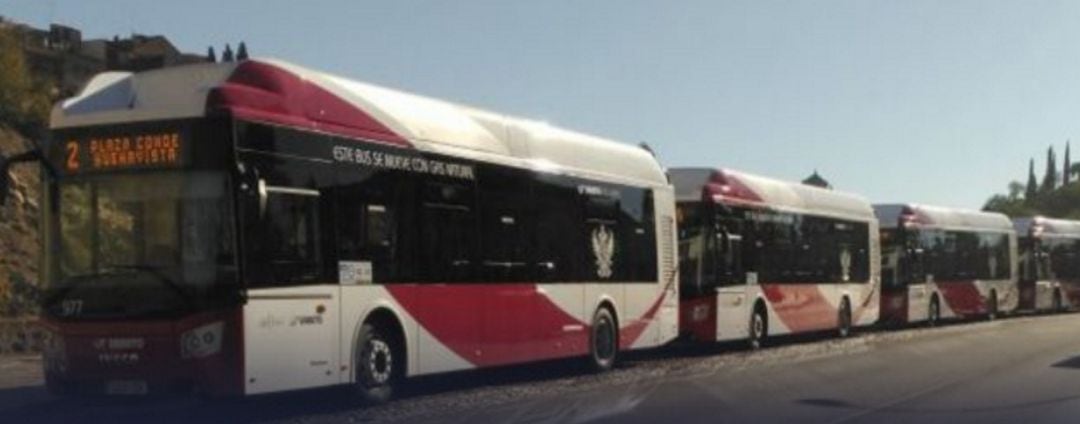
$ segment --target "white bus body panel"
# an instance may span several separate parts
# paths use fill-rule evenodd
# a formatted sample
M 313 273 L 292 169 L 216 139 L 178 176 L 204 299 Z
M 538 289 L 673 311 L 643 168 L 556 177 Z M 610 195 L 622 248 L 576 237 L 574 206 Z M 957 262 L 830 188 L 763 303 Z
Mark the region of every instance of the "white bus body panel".
M 245 394 L 253 394 L 325 386 L 342 382 L 342 376 L 339 366 L 339 291 L 336 285 L 311 286 L 252 290 L 248 294 L 248 302 L 243 308 L 244 338 Z

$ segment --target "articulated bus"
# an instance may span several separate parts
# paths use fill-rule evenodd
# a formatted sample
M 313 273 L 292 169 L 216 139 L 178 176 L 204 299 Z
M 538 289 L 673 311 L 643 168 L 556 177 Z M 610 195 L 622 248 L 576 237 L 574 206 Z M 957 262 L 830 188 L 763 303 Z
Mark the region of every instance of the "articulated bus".
M 410 376 L 580 356 L 601 370 L 611 367 L 619 351 L 659 346 L 678 336 L 674 192 L 657 160 L 644 149 L 559 129 L 541 122 L 518 119 L 369 85 L 271 60 L 250 60 L 237 63 L 192 65 L 140 73 L 106 73 L 93 78 L 79 95 L 62 102 L 53 110 L 51 138 L 38 156 L 49 175 L 43 215 L 46 296 L 42 318 L 52 334 L 44 361 L 48 389 L 61 393 L 77 391 L 138 394 L 178 388 L 236 396 L 351 383 L 365 399 L 386 400 L 394 383 Z
M 701 168 L 676 168 L 668 171 L 675 186 L 679 224 L 680 324 L 682 333 L 700 341 L 748 340 L 752 347 L 759 347 L 769 336 L 836 330 L 840 336 L 847 336 L 853 326 L 869 326 L 878 320 L 879 275 L 878 228 L 870 203 L 858 196 L 810 186 L 785 182 L 729 170 Z
M 1020 264 L 1020 308 L 1025 310 L 1046 311 L 1063 311 L 1080 306 L 1080 222 L 1042 217 L 1016 218 L 1012 221 L 1019 236 Z
M 884 204 L 873 206 L 881 224 L 882 268 L 882 322 L 889 324 L 902 324 L 922 322 L 935 326 L 941 319 L 983 317 L 994 319 L 999 313 L 1015 311 L 1020 303 L 1017 279 L 1017 238 L 1011 220 L 1002 214 L 911 204 Z

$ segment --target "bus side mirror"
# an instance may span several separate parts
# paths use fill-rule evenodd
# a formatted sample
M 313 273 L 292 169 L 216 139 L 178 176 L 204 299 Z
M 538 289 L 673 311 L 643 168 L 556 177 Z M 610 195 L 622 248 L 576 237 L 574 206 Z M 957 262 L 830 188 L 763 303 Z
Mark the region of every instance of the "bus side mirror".
M 44 156 L 40 150 L 34 149 L 17 154 L 7 159 L 0 153 L 0 206 L 5 205 L 9 192 L 11 181 L 10 169 L 12 165 L 19 163 L 26 162 L 37 161 L 44 165 L 51 177 L 56 178 L 56 171 L 44 160 Z
M 257 213 L 260 220 L 265 216 L 268 200 L 268 194 L 267 185 L 265 179 L 261 178 L 258 168 L 248 165 L 243 162 L 238 162 L 236 168 L 236 176 L 240 183 L 240 187 L 243 192 L 252 194 L 256 197 Z
M 259 178 L 256 183 L 257 189 L 258 212 L 260 220 L 264 217 L 266 212 L 268 200 L 268 194 L 266 182 L 263 178 Z

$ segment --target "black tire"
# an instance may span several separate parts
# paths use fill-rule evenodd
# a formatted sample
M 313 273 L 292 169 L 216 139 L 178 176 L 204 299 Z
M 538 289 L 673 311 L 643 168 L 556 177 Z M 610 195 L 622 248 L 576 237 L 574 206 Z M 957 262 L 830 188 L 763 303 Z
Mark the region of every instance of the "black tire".
M 1060 289 L 1055 289 L 1053 296 L 1052 305 L 1052 311 L 1056 313 L 1064 312 L 1065 308 L 1063 298 Z
M 767 314 L 762 306 L 759 304 L 756 305 L 749 321 L 748 338 L 749 347 L 754 350 L 760 349 L 765 346 L 768 335 L 768 321 Z
M 998 319 L 998 301 L 997 294 L 995 290 L 991 290 L 989 300 L 988 298 L 987 312 L 986 317 L 988 321 L 992 321 Z
M 594 315 L 590 336 L 590 344 L 589 367 L 593 372 L 605 372 L 611 370 L 616 364 L 618 353 L 618 328 L 612 312 L 607 307 L 601 307 Z
M 928 313 L 927 322 L 928 326 L 932 327 L 936 327 L 940 322 L 940 305 L 938 297 L 935 294 L 931 299 L 928 309 Z
M 839 338 L 846 338 L 851 335 L 852 321 L 851 310 L 849 300 L 845 297 L 842 301 L 838 313 L 838 328 L 837 333 Z
M 364 324 L 360 330 L 358 338 L 358 351 L 356 363 L 356 377 L 355 390 L 362 401 L 368 404 L 383 404 L 392 399 L 394 386 L 398 383 L 403 375 L 404 356 L 401 351 L 387 335 L 384 330 L 370 324 Z

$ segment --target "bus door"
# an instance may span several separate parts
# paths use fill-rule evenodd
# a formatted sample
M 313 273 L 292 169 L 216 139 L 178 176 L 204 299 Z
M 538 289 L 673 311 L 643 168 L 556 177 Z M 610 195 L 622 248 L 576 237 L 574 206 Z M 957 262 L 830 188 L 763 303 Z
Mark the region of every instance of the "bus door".
M 881 303 L 881 320 L 885 322 L 902 323 L 908 320 L 908 280 L 904 275 L 905 249 L 902 240 L 900 229 L 886 229 L 881 231 L 880 238 L 882 248 L 881 263 L 882 292 Z
M 710 260 L 703 277 L 707 284 L 712 284 L 715 288 L 717 299 L 717 338 L 723 340 L 744 338 L 748 336 L 749 309 L 752 300 L 749 296 L 750 284 L 757 283 L 746 278 L 742 264 L 743 240 L 740 221 L 731 217 L 721 217 L 713 228 L 712 236 L 708 238 L 707 256 Z
M 925 260 L 925 250 L 916 242 L 909 242 L 904 249 L 904 256 L 901 261 L 903 280 L 907 290 L 907 322 L 923 321 L 929 318 L 930 301 L 934 290 L 930 285 L 933 281 L 933 276 L 926 273 Z
M 256 197 L 244 203 L 245 272 L 248 283 L 248 301 L 244 308 L 244 335 L 245 393 L 250 394 L 322 386 L 339 382 L 342 376 L 339 370 L 339 288 L 324 272 L 322 221 L 327 219 L 319 190 L 303 187 L 274 186 L 259 178 Z

